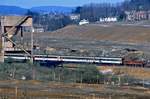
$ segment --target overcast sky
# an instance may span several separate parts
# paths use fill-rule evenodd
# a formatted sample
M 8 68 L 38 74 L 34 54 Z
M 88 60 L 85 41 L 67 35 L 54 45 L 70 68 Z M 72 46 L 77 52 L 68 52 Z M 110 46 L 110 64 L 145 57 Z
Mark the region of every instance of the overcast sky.
M 0 0 L 0 5 L 9 5 L 18 6 L 26 8 L 29 8 L 37 6 L 72 6 L 70 7 L 75 6 L 79 6 L 90 3 L 99 3 L 106 2 L 110 2 L 114 3 L 124 1 L 122 0 Z

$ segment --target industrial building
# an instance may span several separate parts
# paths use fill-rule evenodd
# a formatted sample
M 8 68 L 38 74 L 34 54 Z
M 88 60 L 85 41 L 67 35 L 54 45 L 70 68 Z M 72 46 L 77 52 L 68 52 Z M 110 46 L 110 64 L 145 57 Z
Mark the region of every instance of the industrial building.
M 24 35 L 26 35 L 24 31 L 22 30 L 25 28 L 27 28 L 32 31 L 33 24 L 32 23 L 32 17 L 28 16 L 0 16 L 0 26 L 1 32 L 0 30 L 1 34 L 1 54 L 0 59 L 3 63 L 4 59 L 4 55 L 6 51 L 13 52 L 17 51 L 21 51 L 27 53 L 27 51 L 25 50 L 27 50 L 24 46 Z M 29 48 L 28 49 L 28 50 L 32 48 L 31 47 Z M 19 41 L 16 41 L 17 40 Z

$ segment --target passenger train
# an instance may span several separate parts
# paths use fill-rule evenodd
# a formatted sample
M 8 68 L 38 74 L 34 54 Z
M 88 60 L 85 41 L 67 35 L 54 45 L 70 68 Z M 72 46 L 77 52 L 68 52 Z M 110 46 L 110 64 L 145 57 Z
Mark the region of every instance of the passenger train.
M 65 63 L 91 63 L 98 64 L 113 65 L 122 65 L 137 66 L 145 66 L 146 62 L 144 61 L 140 61 L 126 60 L 122 57 L 85 57 L 69 56 L 63 56 L 47 55 L 34 55 L 33 59 L 34 59 L 35 62 L 45 62 L 49 63 L 50 62 Z M 29 56 L 19 55 L 5 55 L 6 60 L 8 58 L 20 60 L 29 60 L 30 58 Z

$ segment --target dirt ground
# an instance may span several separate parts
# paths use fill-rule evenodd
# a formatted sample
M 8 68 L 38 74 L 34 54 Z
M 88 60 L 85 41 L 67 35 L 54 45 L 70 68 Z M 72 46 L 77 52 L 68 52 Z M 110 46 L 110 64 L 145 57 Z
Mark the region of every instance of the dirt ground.
M 148 79 L 149 81 L 150 77 L 150 68 L 146 68 L 134 67 L 124 67 L 126 66 L 122 67 L 110 66 L 98 66 L 97 68 L 100 70 L 106 70 L 110 69 L 116 74 L 127 74 L 129 76 L 134 77 L 140 79 Z
M 31 81 L 0 81 L 0 95 L 1 99 L 149 99 L 150 97 L 150 89 L 141 88 L 135 87 L 124 86 L 120 87 L 115 87 L 98 84 L 87 84 L 69 83 L 63 83 L 49 82 Z
M 88 25 L 79 26 L 75 25 L 71 25 L 61 29 L 57 30 L 53 32 L 37 33 L 35 33 L 36 38 L 37 37 L 44 38 L 67 38 L 74 39 L 91 40 L 102 40 L 117 41 L 134 43 L 149 42 L 150 40 L 149 35 L 150 29 L 149 27 L 139 26 L 129 25 L 125 25 L 117 24 L 119 25 L 111 24 L 90 24 Z

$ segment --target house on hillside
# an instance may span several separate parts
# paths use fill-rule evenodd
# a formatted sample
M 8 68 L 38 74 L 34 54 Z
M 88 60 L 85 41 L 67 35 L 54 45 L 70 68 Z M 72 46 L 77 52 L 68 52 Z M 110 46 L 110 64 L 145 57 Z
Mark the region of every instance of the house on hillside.
M 148 11 L 148 20 L 150 20 L 150 11 Z
M 89 23 L 89 21 L 85 19 L 84 19 L 80 21 L 79 24 L 80 25 L 90 24 Z
M 41 26 L 36 26 L 35 28 L 34 26 L 34 31 L 38 33 L 41 32 L 45 32 L 43 27 Z
M 150 19 L 150 11 L 125 11 L 126 16 L 126 20 L 129 21 L 135 21 L 146 20 Z
M 117 22 L 117 17 L 106 17 L 104 18 L 100 18 L 100 20 L 98 21 L 103 22 Z
M 70 14 L 69 16 L 71 20 L 79 20 L 80 18 L 80 14 Z

